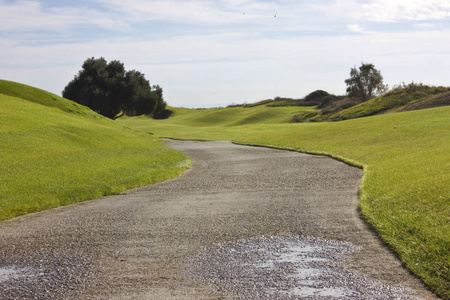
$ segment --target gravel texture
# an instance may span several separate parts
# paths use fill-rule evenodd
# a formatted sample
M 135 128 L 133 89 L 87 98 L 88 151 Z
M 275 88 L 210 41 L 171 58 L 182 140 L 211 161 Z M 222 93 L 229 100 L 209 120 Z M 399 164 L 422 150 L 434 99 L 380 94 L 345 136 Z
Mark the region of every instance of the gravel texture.
M 361 221 L 356 208 L 361 170 L 328 158 L 286 151 L 233 145 L 229 142 L 201 142 L 173 141 L 168 145 L 190 155 L 194 161 L 193 168 L 174 180 L 129 191 L 122 195 L 112 196 L 17 218 L 0 224 L 0 299 L 295 299 L 299 298 L 322 299 L 345 298 L 366 299 L 435 299 L 434 295 L 427 291 L 419 280 L 410 275 L 398 260 Z

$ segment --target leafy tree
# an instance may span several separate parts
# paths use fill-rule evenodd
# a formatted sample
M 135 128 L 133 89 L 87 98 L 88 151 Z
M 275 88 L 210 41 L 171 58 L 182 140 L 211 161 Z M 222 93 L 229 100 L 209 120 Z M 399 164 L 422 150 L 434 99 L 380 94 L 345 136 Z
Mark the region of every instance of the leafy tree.
M 163 92 L 162 88 L 158 85 L 154 85 L 153 87 L 153 91 L 155 99 L 156 105 L 155 103 L 154 115 L 158 116 L 166 109 L 167 103 L 164 101 L 163 96 Z
M 350 78 L 346 79 L 345 82 L 347 85 L 347 91 L 350 96 L 354 96 L 359 98 L 363 101 L 366 101 L 372 98 L 376 95 L 381 94 L 387 91 L 387 85 L 384 85 L 383 80 L 381 73 L 377 70 L 373 64 L 366 64 L 362 63 L 358 70 L 356 66 L 350 70 Z
M 125 81 L 127 85 L 127 90 L 128 100 L 126 104 L 122 109 L 122 114 L 135 115 L 149 114 L 153 112 L 155 105 L 155 101 L 153 93 L 152 93 L 149 81 L 145 79 L 145 75 L 140 72 L 135 70 L 130 70 L 125 75 Z
M 65 88 L 62 93 L 63 97 L 70 99 L 81 104 L 89 107 L 93 110 L 109 118 L 114 119 L 125 114 L 134 115 L 151 114 L 159 107 L 165 108 L 165 103 L 162 97 L 162 90 L 158 85 L 153 92 L 148 80 L 146 80 L 144 74 L 136 70 L 126 71 L 123 64 L 119 61 L 114 60 L 108 63 L 103 57 L 96 59 L 93 57 L 88 59 L 82 64 L 82 69 Z

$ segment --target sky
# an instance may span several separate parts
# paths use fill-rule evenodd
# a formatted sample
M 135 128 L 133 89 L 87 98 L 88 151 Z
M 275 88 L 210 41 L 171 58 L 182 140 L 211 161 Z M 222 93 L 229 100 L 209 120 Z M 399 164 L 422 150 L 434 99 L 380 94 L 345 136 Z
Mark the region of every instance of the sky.
M 339 95 L 345 94 L 345 80 L 349 77 L 350 69 L 363 63 L 373 63 L 390 87 L 412 81 L 424 84 L 450 86 L 450 0 L 280 0 L 276 1 L 260 0 L 40 0 L 29 1 L 0 0 L 0 78 L 30 85 L 61 95 L 62 90 L 76 76 L 86 58 L 95 57 L 121 61 L 127 70 L 135 69 L 143 73 L 153 86 L 157 84 L 163 88 L 165 101 L 171 106 L 195 108 L 219 107 L 234 104 L 249 103 L 276 97 L 301 98 L 318 89 Z

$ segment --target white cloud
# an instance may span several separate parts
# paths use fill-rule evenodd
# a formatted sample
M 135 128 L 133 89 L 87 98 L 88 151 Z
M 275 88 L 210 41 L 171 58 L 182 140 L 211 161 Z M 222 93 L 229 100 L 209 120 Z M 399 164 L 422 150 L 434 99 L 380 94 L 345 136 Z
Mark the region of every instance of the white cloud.
M 95 10 L 78 7 L 61 7 L 45 8 L 41 2 L 35 1 L 18 1 L 11 3 L 7 3 L 1 0 L 0 5 L 0 32 L 23 31 L 41 31 L 43 30 L 57 32 L 66 31 L 76 26 L 80 26 L 93 25 L 102 28 L 123 28 L 124 24 L 119 21 L 112 16 Z
M 173 0 L 161 1 L 131 0 L 127 1 L 115 0 L 96 0 L 100 3 L 112 10 L 119 11 L 127 16 L 131 17 L 135 20 L 143 21 L 156 20 L 168 21 L 178 23 L 191 23 L 195 22 L 208 23 L 228 23 L 242 19 L 242 15 L 232 11 L 223 9 L 218 2 L 192 1 L 177 1 Z
M 264 24 L 270 21 L 277 15 L 278 19 L 287 20 L 292 23 L 298 23 L 302 21 L 306 18 L 311 18 L 309 11 L 311 5 L 306 1 L 271 1 L 249 0 L 229 0 L 207 1 L 196 0 L 192 1 L 170 0 L 131 0 L 127 1 L 115 0 L 94 0 L 98 3 L 100 3 L 112 11 L 121 12 L 124 18 L 130 17 L 130 23 L 132 20 L 147 21 L 155 20 L 180 24 L 215 25 L 235 25 Z
M 440 28 L 439 24 L 427 22 L 422 22 L 424 23 L 419 23 L 414 25 L 415 28 L 421 29 L 432 30 L 436 30 Z
M 374 3 L 370 4 L 365 7 L 367 17 L 371 20 L 376 21 L 384 22 L 404 20 L 418 21 L 431 20 L 441 20 L 450 18 L 450 1 L 434 0 L 429 0 L 425 1 L 421 0 L 398 0 L 394 1 L 388 0 L 379 0 Z
M 337 0 L 331 5 L 315 5 L 332 16 L 339 19 L 343 19 L 364 21 L 387 22 L 410 21 L 442 20 L 446 20 L 450 19 L 450 2 L 447 0 L 429 0 L 425 1 L 421 0 L 375 0 L 362 2 L 357 0 Z
M 351 24 L 347 26 L 350 31 L 355 32 L 363 32 L 364 30 L 364 28 L 358 24 Z

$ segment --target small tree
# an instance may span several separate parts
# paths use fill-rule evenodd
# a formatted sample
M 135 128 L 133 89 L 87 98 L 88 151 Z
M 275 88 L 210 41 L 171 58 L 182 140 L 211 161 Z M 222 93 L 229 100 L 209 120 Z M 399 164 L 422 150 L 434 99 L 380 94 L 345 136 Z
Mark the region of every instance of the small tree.
M 350 70 L 350 78 L 346 79 L 345 82 L 347 86 L 347 92 L 350 96 L 354 96 L 359 98 L 363 101 L 367 101 L 377 95 L 384 94 L 387 90 L 387 86 L 383 82 L 383 78 L 380 73 L 373 64 L 366 64 L 362 63 L 358 70 L 356 66 Z

